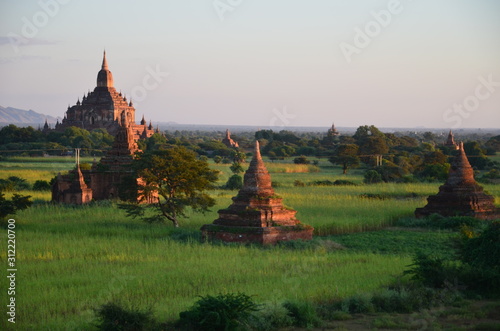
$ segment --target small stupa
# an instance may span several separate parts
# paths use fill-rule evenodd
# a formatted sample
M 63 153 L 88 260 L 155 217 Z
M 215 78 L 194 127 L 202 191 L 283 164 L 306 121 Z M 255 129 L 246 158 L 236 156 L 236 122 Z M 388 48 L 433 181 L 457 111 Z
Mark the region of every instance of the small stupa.
M 239 144 L 231 138 L 231 134 L 229 130 L 227 128 L 225 138 L 223 138 L 222 143 L 228 147 L 231 148 L 238 148 L 239 146 Z
M 447 181 L 440 187 L 437 195 L 432 195 L 427 198 L 428 203 L 425 207 L 416 209 L 415 214 L 417 218 L 425 217 L 435 213 L 446 217 L 453 216 L 469 216 L 481 219 L 493 219 L 500 218 L 500 211 L 495 205 L 493 196 L 484 193 L 483 188 L 475 182 L 473 169 L 471 166 L 464 150 L 463 143 L 460 143 L 458 147 L 458 153 L 452 162 Z
M 229 207 L 218 211 L 219 217 L 211 224 L 204 225 L 201 229 L 203 238 L 208 239 L 216 239 L 228 242 L 252 242 L 264 244 L 274 244 L 279 241 L 298 240 L 312 240 L 313 227 L 302 224 L 295 218 L 296 211 L 283 206 L 281 197 L 277 196 L 272 187 L 270 175 L 266 168 L 261 156 L 258 140 L 255 145 L 255 151 L 249 167 L 244 176 L 244 184 L 242 189 L 238 192 L 237 196 L 232 198 L 233 202 Z

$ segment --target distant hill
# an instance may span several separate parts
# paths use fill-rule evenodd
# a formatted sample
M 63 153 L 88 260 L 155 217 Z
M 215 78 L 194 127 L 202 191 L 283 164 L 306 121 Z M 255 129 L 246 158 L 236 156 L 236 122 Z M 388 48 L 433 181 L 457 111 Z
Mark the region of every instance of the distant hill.
M 54 117 L 38 113 L 32 110 L 27 110 L 19 109 L 11 107 L 7 107 L 7 108 L 0 106 L 0 126 L 11 124 L 20 125 L 20 126 L 33 125 L 44 124 L 46 119 L 49 124 L 55 124 L 58 119 Z

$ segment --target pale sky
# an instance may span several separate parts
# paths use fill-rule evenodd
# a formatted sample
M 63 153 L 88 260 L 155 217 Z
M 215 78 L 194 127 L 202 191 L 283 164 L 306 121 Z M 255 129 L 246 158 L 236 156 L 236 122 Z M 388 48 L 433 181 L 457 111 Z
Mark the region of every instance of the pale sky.
M 329 126 L 332 122 L 341 127 L 367 125 L 382 127 L 500 128 L 500 1 L 494 0 L 174 0 L 153 1 L 43 0 L 36 1 L 0 0 L 0 105 L 33 110 L 49 115 L 62 117 L 68 105 L 72 105 L 88 91 L 94 89 L 105 49 L 116 87 L 135 102 L 137 121 L 143 115 L 154 122 L 172 121 L 184 124 L 204 124 L 272 126 Z

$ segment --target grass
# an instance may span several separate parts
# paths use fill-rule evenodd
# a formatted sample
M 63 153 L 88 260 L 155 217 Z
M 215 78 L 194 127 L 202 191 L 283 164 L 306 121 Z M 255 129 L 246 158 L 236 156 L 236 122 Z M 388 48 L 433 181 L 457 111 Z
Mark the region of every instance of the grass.
M 220 245 L 199 242 L 194 231 L 174 229 L 164 225 L 149 225 L 127 219 L 112 206 L 62 207 L 47 205 L 38 205 L 17 215 L 17 230 L 19 277 L 20 290 L 15 299 L 23 303 L 17 317 L 26 327 L 45 326 L 54 328 L 72 321 L 78 325 L 89 320 L 91 308 L 116 298 L 144 306 L 154 303 L 158 319 L 175 319 L 180 311 L 187 309 L 198 295 L 239 292 L 255 295 L 258 300 L 323 300 L 351 295 L 360 291 L 369 291 L 387 283 L 411 261 L 409 257 L 350 252 L 330 252 L 320 249 L 292 250 L 282 246 L 269 249 L 254 246 Z M 6 257 L 3 250 L 1 257 L 2 262 Z
M 92 309 L 115 299 L 144 308 L 153 305 L 156 319 L 163 321 L 177 318 L 179 312 L 188 309 L 199 296 L 236 292 L 254 295 L 257 302 L 280 302 L 291 300 L 324 302 L 348 297 L 358 293 L 369 292 L 389 283 L 411 263 L 411 256 L 418 248 L 446 252 L 451 232 L 423 231 L 389 228 L 398 219 L 411 216 L 416 207 L 424 206 L 426 196 L 437 193 L 440 183 L 362 185 L 362 169 L 355 169 L 345 177 L 340 168 L 320 164 L 321 172 L 279 172 L 278 167 L 296 167 L 292 164 L 276 165 L 271 175 L 280 185 L 275 192 L 284 198 L 284 203 L 298 211 L 298 219 L 315 227 L 316 245 L 279 245 L 268 249 L 257 246 L 200 242 L 199 228 L 217 218 L 217 210 L 228 207 L 237 191 L 215 190 L 211 192 L 218 204 L 207 214 L 192 214 L 181 222 L 182 229 L 175 229 L 169 224 L 147 224 L 129 219 L 110 201 L 75 207 L 49 204 L 50 192 L 23 191 L 19 193 L 32 195 L 36 203 L 30 208 L 15 215 L 18 272 L 16 300 L 19 304 L 17 320 L 24 329 L 89 329 L 93 318 Z M 67 170 L 73 166 L 72 162 L 51 163 L 41 158 L 0 163 L 0 178 L 19 175 L 31 182 L 37 179 L 50 179 L 54 171 Z M 293 181 L 337 180 L 344 179 L 356 182 L 360 186 L 294 187 Z M 212 165 L 222 173 L 219 183 L 225 183 L 230 174 L 229 165 Z M 485 189 L 499 198 L 500 186 L 484 185 Z M 328 249 L 330 241 L 341 243 L 346 250 Z M 368 194 L 382 194 L 388 199 L 372 199 L 361 196 Z M 0 250 L 0 262 L 5 263 L 7 250 Z M 8 296 L 2 291 L 1 302 L 6 302 Z M 3 289 L 7 280 L 2 276 L 0 284 Z M 388 326 L 390 321 L 379 321 L 380 325 Z

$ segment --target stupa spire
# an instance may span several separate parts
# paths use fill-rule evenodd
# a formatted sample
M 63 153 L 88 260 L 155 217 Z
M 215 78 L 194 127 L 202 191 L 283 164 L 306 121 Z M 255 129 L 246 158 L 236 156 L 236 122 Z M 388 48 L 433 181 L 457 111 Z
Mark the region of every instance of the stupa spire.
M 105 70 L 109 70 L 107 61 L 106 56 L 106 52 L 104 49 L 103 58 L 102 67 L 101 69 Z

